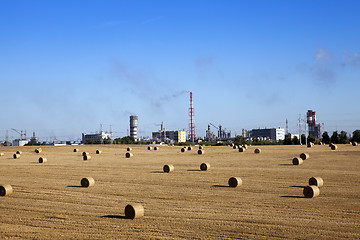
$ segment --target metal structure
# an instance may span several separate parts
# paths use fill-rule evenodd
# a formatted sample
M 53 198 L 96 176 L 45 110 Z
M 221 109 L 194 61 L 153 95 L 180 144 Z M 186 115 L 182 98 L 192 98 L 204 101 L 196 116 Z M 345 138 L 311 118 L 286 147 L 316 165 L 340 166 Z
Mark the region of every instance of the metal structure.
M 221 124 L 218 127 L 211 123 L 209 123 L 207 132 L 206 133 L 206 137 L 208 141 L 219 140 L 221 141 L 230 139 L 231 137 L 231 131 L 229 132 L 227 132 L 227 129 L 223 129 Z M 210 125 L 217 129 L 218 131 L 218 133 L 217 137 L 212 133 L 210 129 Z
M 26 130 L 22 131 L 24 130 L 19 130 L 12 128 L 11 129 L 19 134 L 20 134 L 20 140 L 25 139 L 26 139 Z
M 301 114 L 299 114 L 298 122 L 299 130 L 299 136 L 300 144 L 304 144 L 301 142 Z
M 137 137 L 137 133 L 138 121 L 138 116 L 136 115 L 131 115 L 130 118 L 130 137 L 133 137 L 136 141 Z
M 189 139 L 193 142 L 194 142 L 196 137 L 195 130 L 194 113 L 193 100 L 193 96 L 191 91 L 190 93 L 190 100 L 189 115 L 190 119 L 189 120 Z

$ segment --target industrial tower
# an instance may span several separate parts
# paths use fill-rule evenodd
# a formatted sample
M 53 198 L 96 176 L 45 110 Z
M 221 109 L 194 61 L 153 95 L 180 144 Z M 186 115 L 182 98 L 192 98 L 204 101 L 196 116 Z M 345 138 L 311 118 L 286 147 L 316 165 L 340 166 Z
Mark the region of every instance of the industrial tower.
M 138 120 L 138 116 L 136 115 L 131 115 L 130 118 L 130 137 L 133 137 L 136 141 L 137 139 L 137 134 Z
M 189 139 L 193 142 L 194 142 L 196 135 L 195 136 L 195 131 L 194 114 L 194 110 L 193 103 L 192 92 L 190 92 L 190 100 L 189 115 L 190 119 L 189 120 Z
M 307 120 L 309 135 L 311 134 L 315 139 L 319 139 L 321 136 L 321 129 L 320 124 L 317 124 L 316 121 L 316 112 L 311 110 L 308 110 L 307 115 Z

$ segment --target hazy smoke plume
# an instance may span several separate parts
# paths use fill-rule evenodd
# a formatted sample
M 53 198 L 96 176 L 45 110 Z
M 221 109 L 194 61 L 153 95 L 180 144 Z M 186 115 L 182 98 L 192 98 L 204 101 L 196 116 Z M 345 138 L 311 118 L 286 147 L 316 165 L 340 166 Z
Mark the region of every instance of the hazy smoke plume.
M 167 83 L 158 79 L 153 72 L 147 72 L 142 69 L 137 69 L 127 64 L 118 61 L 114 61 L 112 73 L 113 77 L 118 84 L 119 82 L 121 86 L 127 88 L 124 90 L 131 94 L 135 95 L 151 106 L 157 110 L 162 110 L 163 104 L 176 98 L 190 91 L 183 90 L 170 95 L 166 94 L 163 94 L 163 92 L 170 92 L 166 89 Z
M 344 60 L 342 64 L 341 63 L 342 67 L 349 67 L 347 66 L 356 67 L 360 67 L 360 54 L 358 53 L 352 53 L 347 50 L 344 50 L 343 56 Z

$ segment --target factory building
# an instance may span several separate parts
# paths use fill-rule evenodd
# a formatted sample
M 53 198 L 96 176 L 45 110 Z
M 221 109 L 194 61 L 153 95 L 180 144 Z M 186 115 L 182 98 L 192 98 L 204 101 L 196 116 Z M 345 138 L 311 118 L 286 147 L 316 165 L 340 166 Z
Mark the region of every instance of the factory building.
M 138 120 L 138 116 L 136 115 L 131 115 L 130 118 L 130 137 L 133 137 L 136 141 L 137 139 L 137 134 Z
M 257 138 L 260 140 L 275 141 L 284 140 L 285 138 L 285 130 L 282 128 L 272 128 L 266 129 L 266 128 L 264 129 L 252 129 L 251 131 L 247 131 L 247 134 L 250 139 Z
M 169 142 L 186 142 L 186 131 L 160 131 L 158 132 L 152 132 L 152 139 L 156 141 Z
M 308 130 L 309 136 L 310 134 L 316 139 L 322 138 L 321 137 L 321 129 L 320 124 L 317 124 L 316 119 L 316 112 L 311 110 L 308 110 L 307 114 L 307 118 Z
M 112 139 L 112 134 L 110 133 L 106 133 L 102 131 L 100 133 L 90 134 L 82 133 L 82 142 L 83 144 L 90 143 L 102 143 L 104 139 Z
M 15 146 L 24 146 L 29 143 L 29 140 L 25 139 L 15 139 L 14 141 L 13 139 L 12 145 Z

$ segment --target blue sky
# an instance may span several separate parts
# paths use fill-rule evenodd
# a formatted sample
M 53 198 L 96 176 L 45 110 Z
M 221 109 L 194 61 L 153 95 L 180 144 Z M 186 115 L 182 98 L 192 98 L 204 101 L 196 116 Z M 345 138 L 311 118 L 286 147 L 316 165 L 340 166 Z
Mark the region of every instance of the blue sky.
M 44 141 L 54 137 L 64 140 L 80 138 L 82 132 L 92 133 L 98 130 L 101 123 L 106 131 L 111 124 L 116 136 L 125 136 L 129 127 L 129 114 L 139 115 L 139 136 L 148 136 L 159 128 L 158 124 L 163 121 L 167 130 L 188 130 L 189 91 L 193 91 L 195 112 L 196 136 L 204 136 L 208 124 L 221 125 L 234 134 L 241 134 L 241 128 L 284 127 L 288 118 L 290 132 L 297 133 L 299 113 L 304 117 L 308 109 L 316 110 L 318 122 L 323 123 L 326 131 L 344 130 L 350 133 L 360 128 L 359 84 L 360 74 L 360 1 L 155 1 L 0 1 L 0 73 L 1 93 L 0 140 L 5 139 L 6 129 L 13 138 L 20 136 L 10 129 L 27 130 L 29 136 L 33 131 Z

